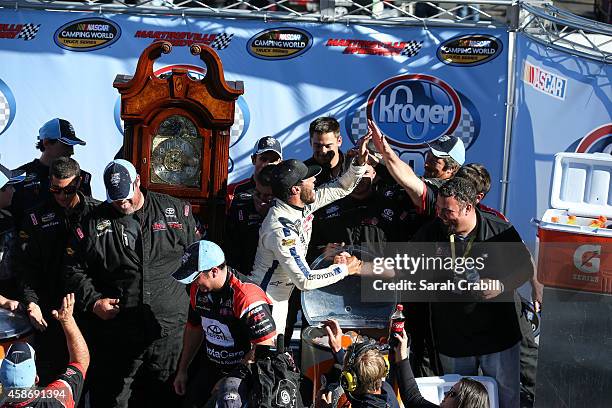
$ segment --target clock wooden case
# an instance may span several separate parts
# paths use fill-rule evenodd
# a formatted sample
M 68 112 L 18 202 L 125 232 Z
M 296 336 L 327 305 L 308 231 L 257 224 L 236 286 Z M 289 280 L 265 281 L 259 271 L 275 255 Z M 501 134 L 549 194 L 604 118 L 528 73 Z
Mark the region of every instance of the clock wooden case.
M 157 41 L 148 46 L 140 56 L 134 76 L 118 75 L 113 85 L 121 95 L 121 117 L 124 122 L 123 157 L 134 164 L 141 178 L 141 186 L 150 190 L 168 194 L 191 202 L 194 212 L 208 228 L 209 237 L 218 239 L 222 237 L 228 169 L 230 129 L 234 122 L 234 111 L 237 98 L 244 93 L 242 81 L 225 81 L 221 61 L 215 51 L 206 45 L 196 44 L 191 46 L 191 53 L 206 64 L 206 73 L 203 79 L 194 77 L 185 69 L 175 68 L 169 73 L 159 77 L 153 73 L 153 64 L 161 55 L 171 53 L 172 47 L 168 41 Z

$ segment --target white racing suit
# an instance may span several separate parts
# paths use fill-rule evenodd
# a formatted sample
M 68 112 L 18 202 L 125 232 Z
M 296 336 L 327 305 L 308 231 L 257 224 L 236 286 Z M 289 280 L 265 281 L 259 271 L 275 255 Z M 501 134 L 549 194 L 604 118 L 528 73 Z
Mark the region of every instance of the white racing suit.
M 357 166 L 353 163 L 345 173 L 336 180 L 315 189 L 315 201 L 301 209 L 276 199 L 269 211 L 260 228 L 259 241 L 252 273 L 252 280 L 264 290 L 273 303 L 272 314 L 278 333 L 284 333 L 287 315 L 288 301 L 294 286 L 301 290 L 311 290 L 327 286 L 341 280 L 348 275 L 348 267 L 343 264 L 333 264 L 324 269 L 311 270 L 306 260 L 306 255 L 311 236 L 313 215 L 316 210 L 350 194 L 365 172 L 366 166 Z

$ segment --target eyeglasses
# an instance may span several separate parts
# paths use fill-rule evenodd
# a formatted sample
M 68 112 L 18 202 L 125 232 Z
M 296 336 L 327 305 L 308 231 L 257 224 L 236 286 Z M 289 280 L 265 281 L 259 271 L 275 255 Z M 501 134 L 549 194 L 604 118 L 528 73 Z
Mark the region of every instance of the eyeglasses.
M 61 194 L 62 192 L 66 195 L 72 195 L 76 193 L 78 189 L 78 186 L 74 185 L 69 185 L 65 187 L 60 187 L 51 185 L 49 188 L 50 193 L 57 195 Z
M 450 389 L 450 390 L 444 393 L 444 395 L 445 397 L 454 398 L 458 396 L 458 394 L 456 390 Z

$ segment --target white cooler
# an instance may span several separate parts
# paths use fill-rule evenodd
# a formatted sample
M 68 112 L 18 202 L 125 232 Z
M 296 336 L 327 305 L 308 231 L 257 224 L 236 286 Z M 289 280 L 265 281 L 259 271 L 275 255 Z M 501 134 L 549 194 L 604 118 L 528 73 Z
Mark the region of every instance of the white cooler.
M 608 154 L 560 153 L 555 156 L 550 202 L 552 207 L 546 211 L 538 225 L 539 248 L 538 255 L 538 280 L 546 286 L 589 292 L 612 294 L 612 229 L 608 228 L 612 225 L 612 156 Z
M 433 403 L 438 404 L 442 402 L 445 393 L 451 389 L 453 385 L 459 381 L 463 377 L 456 374 L 447 375 L 436 377 L 429 377 L 415 378 L 420 391 L 424 398 Z M 471 376 L 469 377 L 482 383 L 487 390 L 489 396 L 490 408 L 498 408 L 499 403 L 498 398 L 498 389 L 496 381 L 493 378 L 484 376 Z

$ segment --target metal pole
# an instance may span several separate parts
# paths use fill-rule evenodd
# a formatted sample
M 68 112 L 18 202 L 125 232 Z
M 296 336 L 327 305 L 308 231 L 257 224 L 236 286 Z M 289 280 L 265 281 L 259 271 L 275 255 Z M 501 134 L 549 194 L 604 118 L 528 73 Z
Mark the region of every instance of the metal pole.
M 335 0 L 320 0 L 320 9 L 321 21 L 326 22 L 331 22 L 335 21 Z
M 516 42 L 517 30 L 519 23 L 519 17 L 520 7 L 519 3 L 514 3 L 510 8 L 509 33 L 508 71 L 506 110 L 505 134 L 504 141 L 502 179 L 499 181 L 502 183 L 501 200 L 501 210 L 504 215 L 507 211 L 507 199 L 509 179 L 511 146 L 515 105 L 515 76 L 517 71 L 516 66 Z

